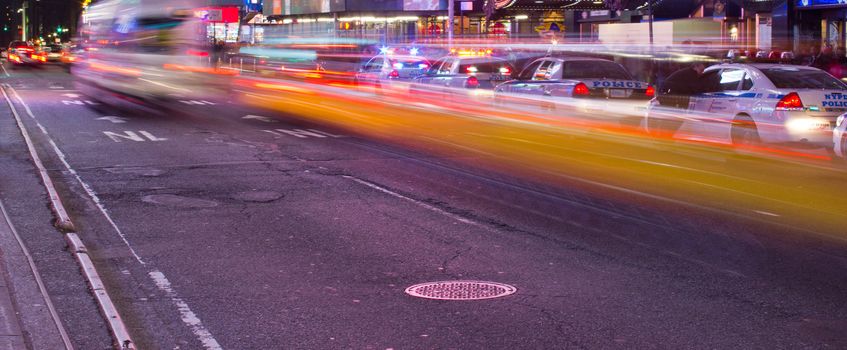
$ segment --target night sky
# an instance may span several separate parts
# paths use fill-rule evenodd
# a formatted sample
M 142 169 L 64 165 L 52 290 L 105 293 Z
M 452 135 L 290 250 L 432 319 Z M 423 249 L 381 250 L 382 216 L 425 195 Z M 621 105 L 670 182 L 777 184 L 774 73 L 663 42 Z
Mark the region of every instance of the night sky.
M 40 26 L 42 36 L 55 31 L 58 26 L 67 27 L 71 27 L 76 23 L 81 12 L 82 4 L 82 0 L 29 0 L 30 12 L 30 22 Z M 21 23 L 21 14 L 16 12 L 21 6 L 23 0 L 0 0 L 0 30 L 8 26 L 9 30 L 0 32 L 0 43 L 4 45 L 10 40 L 18 38 L 18 27 Z M 71 32 L 68 32 L 63 39 L 69 40 Z

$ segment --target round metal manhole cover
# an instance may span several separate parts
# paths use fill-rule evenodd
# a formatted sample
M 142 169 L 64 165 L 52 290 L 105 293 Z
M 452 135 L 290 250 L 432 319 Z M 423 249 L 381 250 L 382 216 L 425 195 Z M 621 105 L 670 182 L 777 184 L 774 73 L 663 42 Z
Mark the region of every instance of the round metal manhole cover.
M 501 283 L 482 281 L 440 281 L 438 282 L 431 282 L 413 285 L 407 288 L 405 292 L 412 296 L 423 298 L 441 300 L 479 300 L 497 298 L 513 294 L 518 290 L 513 286 Z

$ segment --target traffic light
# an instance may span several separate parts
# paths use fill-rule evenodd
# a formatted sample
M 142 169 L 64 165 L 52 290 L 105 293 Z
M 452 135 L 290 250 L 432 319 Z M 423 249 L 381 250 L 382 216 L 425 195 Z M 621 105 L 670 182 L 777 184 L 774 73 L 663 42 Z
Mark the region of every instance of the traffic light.
M 60 26 L 58 27 L 57 28 L 56 33 L 62 33 L 62 27 Z
M 3 29 L 4 32 L 8 32 L 9 30 L 8 26 L 4 26 Z

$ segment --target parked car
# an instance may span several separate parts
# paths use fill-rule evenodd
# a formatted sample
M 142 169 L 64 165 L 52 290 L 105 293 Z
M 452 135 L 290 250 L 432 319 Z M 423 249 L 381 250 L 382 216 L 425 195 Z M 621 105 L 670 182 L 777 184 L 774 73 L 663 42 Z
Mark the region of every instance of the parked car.
M 706 68 L 703 75 L 714 75 L 718 83 L 707 91 L 689 96 L 675 96 L 675 106 L 664 103 L 662 98 L 654 99 L 648 107 L 646 125 L 654 131 L 676 133 L 681 130 L 699 137 L 709 137 L 728 141 L 733 144 L 794 143 L 819 147 L 832 148 L 833 131 L 837 117 L 847 111 L 847 85 L 826 72 L 812 67 L 774 64 L 721 64 Z
M 47 61 L 47 57 L 36 49 L 31 43 L 22 41 L 12 41 L 9 46 L 7 56 L 7 61 L 11 63 L 12 67 L 27 66 L 37 66 Z
M 436 61 L 425 73 L 414 80 L 416 84 L 415 89 L 428 90 L 437 90 L 445 88 L 493 89 L 498 84 L 510 79 L 514 71 L 514 67 L 504 59 L 495 57 L 485 56 L 481 57 L 475 56 L 470 57 L 454 56 L 447 56 Z

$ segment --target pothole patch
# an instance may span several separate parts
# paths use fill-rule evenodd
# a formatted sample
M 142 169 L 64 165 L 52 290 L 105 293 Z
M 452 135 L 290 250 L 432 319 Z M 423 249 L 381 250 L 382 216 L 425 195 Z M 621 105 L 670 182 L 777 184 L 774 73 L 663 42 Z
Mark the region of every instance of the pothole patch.
M 159 176 L 165 173 L 165 171 L 160 169 L 150 168 L 106 168 L 104 170 L 113 174 L 127 174 L 143 176 L 148 177 L 154 177 Z
M 267 203 L 275 201 L 280 199 L 285 196 L 282 193 L 273 191 L 248 191 L 244 192 L 240 192 L 233 195 L 233 198 L 237 200 L 249 202 Z
M 460 301 L 469 300 L 481 300 L 502 297 L 513 294 L 518 290 L 513 286 L 495 282 L 463 280 L 457 281 L 442 281 L 417 284 L 406 288 L 405 293 L 412 296 L 422 298 L 440 300 L 456 300 Z
M 142 201 L 147 203 L 163 205 L 175 207 L 194 208 L 208 208 L 215 207 L 219 204 L 215 201 L 169 194 L 160 194 L 158 195 L 150 195 L 142 197 Z

